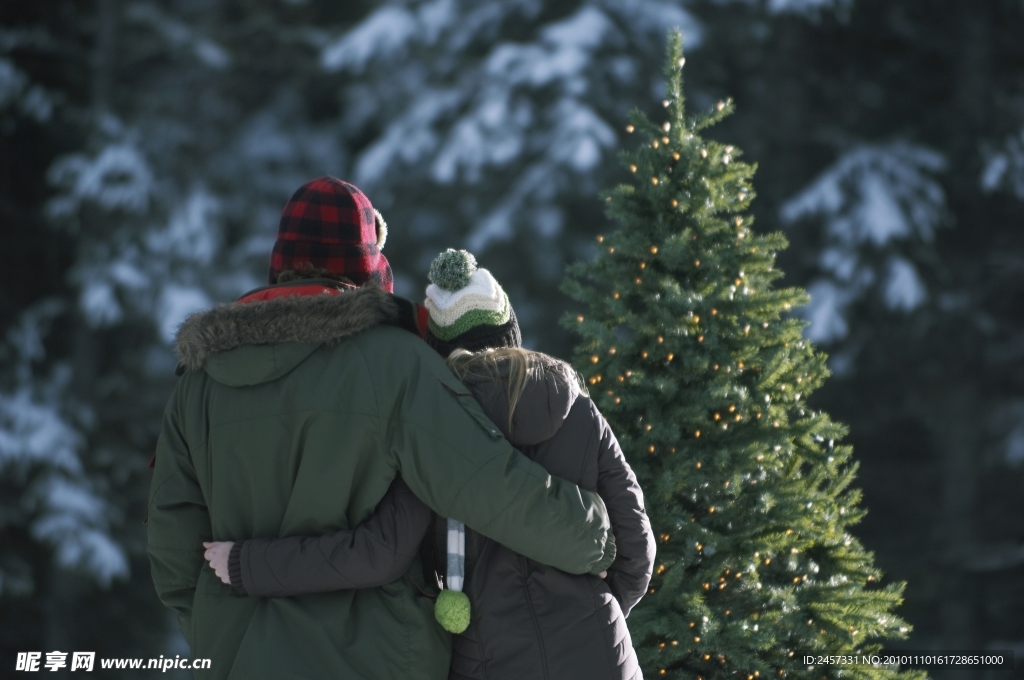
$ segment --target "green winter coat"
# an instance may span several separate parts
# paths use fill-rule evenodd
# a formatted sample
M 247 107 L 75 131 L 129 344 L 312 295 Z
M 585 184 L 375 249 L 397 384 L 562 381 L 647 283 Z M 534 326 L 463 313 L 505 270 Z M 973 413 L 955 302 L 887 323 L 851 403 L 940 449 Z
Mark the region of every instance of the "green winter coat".
M 408 304 L 373 287 L 335 295 L 297 296 L 221 306 L 189 318 L 180 331 L 176 348 L 186 370 L 165 409 L 149 503 L 149 553 L 154 583 L 161 601 L 176 611 L 193 658 L 211 658 L 211 668 L 195 676 L 239 680 L 443 679 L 447 677 L 452 641 L 434 620 L 432 592 L 418 559 L 401 579 L 383 587 L 285 598 L 247 598 L 219 580 L 203 559 L 202 541 L 322 534 L 355 526 L 368 518 L 398 472 L 417 496 L 440 515 L 452 517 L 522 554 L 572 573 L 598 572 L 610 565 L 615 553 L 607 512 L 598 496 L 550 475 L 511 446 L 437 354 L 403 325 Z

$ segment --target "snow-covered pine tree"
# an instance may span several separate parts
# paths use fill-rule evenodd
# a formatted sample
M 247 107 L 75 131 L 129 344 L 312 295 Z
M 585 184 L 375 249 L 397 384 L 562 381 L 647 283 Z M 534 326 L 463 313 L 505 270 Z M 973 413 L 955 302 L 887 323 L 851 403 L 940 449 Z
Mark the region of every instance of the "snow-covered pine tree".
M 628 129 L 644 141 L 621 157 L 636 180 L 607 192 L 608 214 L 624 226 L 598 240 L 602 249 L 595 261 L 573 265 L 563 288 L 585 308 L 564 321 L 584 336 L 575 359 L 642 483 L 660 552 L 649 593 L 629 618 L 630 629 L 647 678 L 838 677 L 837 667 L 808 667 L 797 659 L 802 650 L 837 654 L 880 650 L 880 638 L 903 639 L 910 627 L 891 611 L 900 603 L 904 583 L 882 586 L 872 555 L 846 530 L 864 515 L 858 490 L 851 488 L 857 468 L 850 446 L 839 445 L 846 428 L 808 406 L 806 397 L 828 377 L 824 358 L 801 333 L 806 324 L 789 313 L 808 300 L 802 289 L 776 287 L 775 255 L 787 245 L 781 234 L 756 235 L 745 212 L 754 196 L 750 182 L 755 168 L 738 160 L 739 149 L 702 138 L 700 132 L 732 112 L 732 101 L 721 101 L 709 114 L 687 116 L 682 87 L 682 39 L 678 31 L 670 36 L 665 71 L 668 86 L 663 123 L 635 111 Z M 918 674 L 863 667 L 843 670 L 845 678 L 924 677 Z
M 170 344 L 178 325 L 188 313 L 234 297 L 266 281 L 268 257 L 282 206 L 300 183 L 323 174 L 344 175 L 344 157 L 322 88 L 316 26 L 330 23 L 342 29 L 359 7 L 321 2 L 315 7 L 248 5 L 226 15 L 219 3 L 99 1 L 93 3 L 7 4 L 0 13 L 0 157 L 26 172 L 0 174 L 0 214 L 22 227 L 3 234 L 0 254 L 8 254 L 0 302 L 0 324 L 11 303 L 25 305 L 0 332 L 0 482 L 10 501 L 0 539 L 6 548 L 0 558 L 0 651 L 92 649 L 102 656 L 152 657 L 188 653 L 173 614 L 157 601 L 149 574 L 144 515 L 151 471 L 146 468 L 159 432 L 160 415 L 176 378 Z M 16 214 L 9 212 L 13 195 L 30 207 Z M 44 255 L 25 250 L 33 242 Z
M 0 210 L 0 492 L 3 517 L 0 532 L 0 656 L 12 660 L 18 651 L 60 648 L 68 639 L 61 634 L 68 620 L 88 620 L 94 627 L 108 630 L 105 607 L 91 605 L 87 614 L 65 605 L 69 591 L 107 588 L 129 575 L 129 558 L 115 531 L 121 520 L 117 504 L 108 497 L 108 480 L 85 458 L 86 435 L 95 414 L 71 393 L 75 377 L 69 356 L 58 356 L 68 304 L 60 298 L 65 286 L 58 273 L 71 248 L 73 237 L 47 238 L 40 203 L 45 193 L 43 175 L 52 158 L 82 139 L 79 123 L 83 94 L 80 82 L 81 55 L 89 41 L 88 9 L 63 0 L 43 7 L 9 2 L 0 11 Z M 124 600 L 116 608 L 123 619 Z
M 526 344 L 558 354 L 569 352 L 568 334 L 556 326 L 565 305 L 548 293 L 563 277 L 564 262 L 585 253 L 590 245 L 585 226 L 601 220 L 600 207 L 588 199 L 613 180 L 604 173 L 618 171 L 609 160 L 620 143 L 614 122 L 629 114 L 628 102 L 652 100 L 662 84 L 649 77 L 660 61 L 660 41 L 665 26 L 682 25 L 694 45 L 701 27 L 681 3 L 662 0 L 394 0 L 378 4 L 360 23 L 327 44 L 321 52 L 324 68 L 340 80 L 340 122 L 353 156 L 351 179 L 366 191 L 400 235 L 387 245 L 399 295 L 421 296 L 430 260 L 447 247 L 467 247 L 499 278 L 514 301 Z

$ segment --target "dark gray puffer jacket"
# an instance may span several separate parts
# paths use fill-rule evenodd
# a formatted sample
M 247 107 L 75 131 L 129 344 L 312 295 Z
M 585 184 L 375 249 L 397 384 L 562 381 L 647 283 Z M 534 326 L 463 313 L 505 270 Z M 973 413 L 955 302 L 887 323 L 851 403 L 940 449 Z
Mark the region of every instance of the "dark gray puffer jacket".
M 648 589 L 656 550 L 640 487 L 609 427 L 590 398 L 581 394 L 569 365 L 548 357 L 543 366 L 531 371 L 509 428 L 507 381 L 469 376 L 462 381 L 510 442 L 551 474 L 598 493 L 607 507 L 618 553 L 606 576 L 574 575 L 529 559 L 466 527 L 466 592 L 471 602 L 471 626 L 455 637 L 449 680 L 636 680 L 643 679 L 624 619 Z M 233 584 L 255 597 L 277 597 L 383 585 L 406 572 L 427 530 L 432 512 L 398 480 L 369 519 L 357 528 L 317 537 L 251 539 L 235 545 L 229 562 Z M 447 519 L 436 518 L 434 541 L 424 542 L 425 556 L 433 550 L 436 571 L 444 574 Z
M 596 490 L 607 505 L 618 552 L 605 580 L 592 575 L 573 575 L 532 561 L 466 527 L 466 589 L 472 608 L 470 628 L 456 637 L 449 680 L 499 680 L 519 678 L 562 680 L 634 680 L 642 677 L 624 618 L 649 587 L 655 555 L 655 543 L 644 507 L 642 492 L 611 430 L 591 399 L 580 393 L 570 368 L 560 361 L 533 372 L 517 404 L 511 429 L 508 425 L 508 399 L 506 382 L 469 376 L 463 380 L 485 412 L 513 445 L 552 474 L 590 490 Z

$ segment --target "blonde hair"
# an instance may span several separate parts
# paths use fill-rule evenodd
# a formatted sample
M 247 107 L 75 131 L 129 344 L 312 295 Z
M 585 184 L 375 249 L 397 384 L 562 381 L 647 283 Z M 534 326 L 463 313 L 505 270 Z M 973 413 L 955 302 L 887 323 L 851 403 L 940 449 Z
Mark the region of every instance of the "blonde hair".
M 527 379 L 531 371 L 543 368 L 560 368 L 564 366 L 575 379 L 576 385 L 581 394 L 588 395 L 583 379 L 572 369 L 558 360 L 543 353 L 519 347 L 488 348 L 473 353 L 461 348 L 453 350 L 446 360 L 448 367 L 462 382 L 469 376 L 480 378 L 505 381 L 509 406 L 507 430 L 512 431 L 515 409 L 526 388 Z M 501 363 L 506 363 L 508 367 L 507 374 L 499 368 Z

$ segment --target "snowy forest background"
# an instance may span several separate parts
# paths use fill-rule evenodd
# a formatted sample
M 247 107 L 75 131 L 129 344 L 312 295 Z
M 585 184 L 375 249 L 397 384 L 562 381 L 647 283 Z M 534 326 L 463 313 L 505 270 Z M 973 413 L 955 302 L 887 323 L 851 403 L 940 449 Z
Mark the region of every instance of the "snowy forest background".
M 660 108 L 665 30 L 676 25 L 685 31 L 689 106 L 702 110 L 731 95 L 739 111 L 714 131 L 758 163 L 755 230 L 784 232 L 793 244 L 781 261 L 787 280 L 810 291 L 807 335 L 829 353 L 833 376 L 811 401 L 850 426 L 868 517 L 854 530 L 891 581 L 908 582 L 901 615 L 915 627 L 903 649 L 1013 648 L 1024 659 L 1024 285 L 1024 2 L 1019 0 L 406 0 L 388 2 L 307 0 L 7 0 L 0 9 L 0 662 L 7 669 L 17 651 L 90 650 L 105 658 L 187 654 L 172 618 L 154 597 L 145 550 L 145 503 L 160 414 L 175 380 L 169 341 L 185 315 L 263 284 L 280 209 L 301 182 L 328 173 L 361 186 L 388 220 L 397 294 L 420 299 L 430 259 L 445 247 L 467 247 L 501 280 L 514 303 L 528 346 L 567 357 L 573 339 L 555 323 L 570 304 L 556 289 L 568 262 L 593 256 L 594 235 L 611 230 L 596 192 L 625 178 L 616 159 L 630 108 Z

